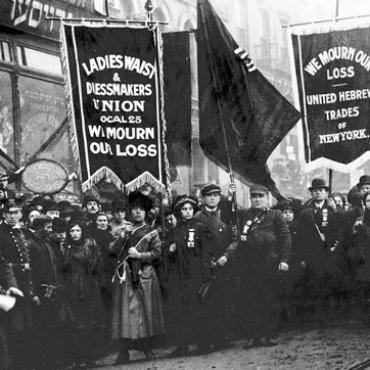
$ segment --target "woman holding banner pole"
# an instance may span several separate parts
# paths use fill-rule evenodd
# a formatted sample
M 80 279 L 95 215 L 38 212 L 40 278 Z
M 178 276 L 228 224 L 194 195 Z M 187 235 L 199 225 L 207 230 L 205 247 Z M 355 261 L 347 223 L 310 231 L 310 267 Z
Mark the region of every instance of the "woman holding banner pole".
M 128 231 L 124 232 L 118 237 L 113 246 L 113 250 L 118 251 L 118 260 L 113 279 L 113 286 L 112 339 L 120 341 L 120 348 L 116 363 L 120 364 L 129 362 L 129 349 L 133 348 L 144 352 L 146 359 L 153 359 L 153 339 L 160 335 L 164 334 L 164 322 L 162 308 L 160 288 L 156 272 L 153 263 L 161 257 L 161 241 L 157 231 L 146 224 L 146 216 L 152 205 L 150 198 L 137 191 L 129 194 L 129 210 L 133 224 Z

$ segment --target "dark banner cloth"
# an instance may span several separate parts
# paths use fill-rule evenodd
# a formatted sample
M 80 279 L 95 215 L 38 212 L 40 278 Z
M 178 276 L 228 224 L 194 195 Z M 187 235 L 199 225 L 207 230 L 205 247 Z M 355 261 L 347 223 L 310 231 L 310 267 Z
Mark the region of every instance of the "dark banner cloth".
M 278 144 L 295 124 L 300 116 L 293 106 L 278 92 L 258 70 L 248 71 L 246 65 L 239 60 L 233 52 L 239 47 L 207 0 L 198 0 L 198 29 L 197 33 L 198 49 L 199 109 L 200 143 L 206 155 L 227 171 L 229 154 L 234 174 L 246 184 L 257 183 L 266 185 L 275 195 L 279 195 L 266 164 L 267 159 Z M 223 124 L 226 132 L 226 143 L 223 134 Z
M 163 33 L 163 53 L 164 75 L 165 114 L 167 125 L 166 139 L 167 147 L 168 159 L 171 166 L 185 165 L 190 167 L 191 163 L 191 137 L 192 133 L 191 126 L 191 81 L 189 32 L 176 32 L 172 33 Z
M 293 47 L 300 105 L 304 118 L 303 122 L 305 143 L 305 153 L 307 162 L 321 158 L 331 167 L 335 169 L 335 163 L 348 164 L 360 157 L 370 148 L 369 136 L 370 122 L 369 118 L 370 104 L 370 28 L 364 28 L 303 35 L 292 35 Z
M 64 25 L 64 60 L 69 78 L 69 107 L 74 129 L 74 142 L 80 162 L 83 192 L 87 190 L 107 176 L 121 189 L 125 185 L 127 191 L 131 191 L 148 182 L 157 190 L 163 190 L 163 156 L 162 129 L 159 64 L 161 60 L 158 53 L 158 34 L 145 28 L 99 27 L 100 28 Z

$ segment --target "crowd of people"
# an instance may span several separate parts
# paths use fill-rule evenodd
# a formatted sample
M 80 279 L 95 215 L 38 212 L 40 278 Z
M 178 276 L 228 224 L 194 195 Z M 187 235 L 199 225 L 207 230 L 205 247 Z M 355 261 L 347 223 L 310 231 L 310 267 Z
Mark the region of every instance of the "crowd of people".
M 131 350 L 141 351 L 147 360 L 154 360 L 153 348 L 160 346 L 174 346 L 171 357 L 202 354 L 228 347 L 233 339 L 246 338 L 245 348 L 276 345 L 279 325 L 283 316 L 292 319 L 304 313 L 325 322 L 333 304 L 357 304 L 365 309 L 370 296 L 370 176 L 362 176 L 356 188 L 346 197 L 337 193 L 330 194 L 324 179 L 314 179 L 309 189 L 313 197 L 304 204 L 296 199 L 284 200 L 271 208 L 268 188 L 261 185 L 250 186 L 251 208 L 236 209 L 234 201 L 236 186 L 231 184 L 225 197 L 217 184 L 207 184 L 201 190 L 201 199 L 191 195 L 178 195 L 165 210 L 155 195 L 139 190 L 105 204 L 87 193 L 81 205 L 38 195 L 21 200 L 7 190 L 7 175 L 0 177 L 2 191 L 0 235 L 0 308 L 2 296 L 16 297 L 16 304 L 8 313 L 0 309 L 0 369 L 46 369 L 91 367 L 116 345 L 116 364 L 129 363 Z

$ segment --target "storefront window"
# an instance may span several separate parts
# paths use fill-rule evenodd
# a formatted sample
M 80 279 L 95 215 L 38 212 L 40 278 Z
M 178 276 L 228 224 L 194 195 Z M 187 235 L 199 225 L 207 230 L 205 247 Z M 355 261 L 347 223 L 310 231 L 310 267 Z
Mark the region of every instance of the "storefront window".
M 14 157 L 14 134 L 13 113 L 13 109 L 11 81 L 10 74 L 4 71 L 0 71 L 0 148 L 13 159 Z
M 35 153 L 40 147 L 61 124 L 67 115 L 65 103 L 64 87 L 60 85 L 31 78 L 20 76 L 19 79 L 20 103 L 21 121 L 20 130 L 21 128 L 21 164 L 27 162 L 29 157 Z
M 67 170 L 70 173 L 76 172 L 76 164 L 73 158 L 72 153 L 70 141 L 68 131 L 68 127 L 62 135 L 53 142 L 48 148 L 48 149 L 39 155 L 40 158 L 49 158 L 54 160 L 62 164 Z
M 5 41 L 0 41 L 0 60 L 7 62 L 12 62 L 10 47 L 9 43 Z
M 60 75 L 62 75 L 62 71 L 61 62 L 59 56 L 37 50 L 30 48 L 21 46 L 17 46 L 17 50 L 18 60 L 20 65 L 25 66 L 45 72 Z

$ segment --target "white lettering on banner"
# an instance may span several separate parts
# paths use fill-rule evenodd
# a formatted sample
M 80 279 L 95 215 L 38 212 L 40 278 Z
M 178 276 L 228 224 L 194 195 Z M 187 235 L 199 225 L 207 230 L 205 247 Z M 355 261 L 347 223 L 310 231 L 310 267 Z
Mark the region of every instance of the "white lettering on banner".
M 368 139 L 370 135 L 366 135 L 366 129 L 360 129 L 362 130 L 357 130 L 342 132 L 332 134 L 320 135 L 319 136 L 319 144 L 323 144 L 332 143 L 351 140 L 362 139 Z
M 104 83 L 86 82 L 86 89 L 87 95 L 94 94 L 92 95 L 117 96 L 148 96 L 152 95 L 152 89 L 150 84 L 131 84 L 109 83 Z
M 338 93 L 339 97 L 339 101 L 345 101 L 356 100 L 369 99 L 370 97 L 370 89 L 359 89 L 361 90 L 356 90 L 342 91 Z
M 38 28 L 40 25 L 43 17 L 54 17 L 71 18 L 74 14 L 70 12 L 66 12 L 66 10 L 52 6 L 46 3 L 41 2 L 36 0 L 10 0 L 13 2 L 10 17 L 15 27 L 26 23 L 26 25 L 32 28 Z M 58 22 L 53 22 L 55 21 L 52 20 L 48 21 L 50 24 L 48 28 L 50 32 L 53 30 L 54 26 L 59 27 Z
M 155 72 L 155 67 L 153 64 L 140 60 L 140 59 L 128 56 L 125 56 L 125 69 L 132 71 L 136 71 L 138 74 L 142 74 L 143 76 L 147 76 L 151 79 L 153 76 Z
M 365 89 L 352 90 L 340 91 L 336 93 L 319 94 L 311 95 L 307 95 L 306 100 L 307 104 L 310 105 L 335 104 L 337 101 L 342 102 L 356 100 L 370 99 L 370 89 L 365 88 Z
M 361 50 L 356 51 L 354 47 L 339 46 L 331 48 L 320 53 L 309 61 L 303 69 L 313 77 L 321 68 L 327 64 L 336 60 L 343 60 L 354 61 L 364 68 L 368 73 L 370 70 L 370 57 L 368 54 Z M 332 79 L 343 78 L 350 78 L 354 76 L 354 66 L 349 66 L 351 67 L 335 68 L 330 75 L 328 70 L 327 73 L 328 80 Z
M 125 147 L 120 144 L 116 144 L 115 149 L 115 155 L 122 157 L 132 157 L 136 156 L 141 157 L 157 157 L 157 147 L 154 143 L 147 146 L 146 144 L 138 144 L 140 145 L 129 144 Z M 109 143 L 103 142 L 92 142 L 89 146 L 90 151 L 94 154 L 106 154 L 113 155 L 112 147 Z
M 359 106 L 354 106 L 356 107 L 340 108 L 342 109 L 328 110 L 324 111 L 326 118 L 326 120 L 334 120 L 346 118 L 358 117 L 360 113 Z
M 122 101 L 116 100 L 101 100 L 101 111 L 104 112 L 120 112 L 122 111 L 127 113 L 130 112 L 144 112 L 144 108 L 145 102 L 144 100 L 132 100 L 134 101 L 126 100 Z
M 330 93 L 326 94 L 323 94 L 309 95 L 308 94 L 306 99 L 308 105 L 313 105 L 330 104 L 334 103 L 337 101 L 337 97 L 335 93 Z
M 365 68 L 368 73 L 370 70 L 370 59 L 369 55 L 364 52 L 361 49 L 356 55 L 355 61 L 361 65 L 361 66 Z
M 128 140 L 148 140 L 155 139 L 155 127 L 109 127 L 103 128 L 102 126 L 92 125 L 88 126 L 90 137 L 95 138 L 103 138 L 119 140 L 127 139 Z
M 331 80 L 343 78 L 351 78 L 355 76 L 354 66 L 350 66 L 348 67 L 335 68 L 332 70 L 328 69 L 327 72 L 327 80 Z
M 89 59 L 88 63 L 82 63 L 82 66 L 87 76 L 89 76 L 95 72 L 102 71 L 108 69 L 124 69 L 135 72 L 151 79 L 152 79 L 155 73 L 155 66 L 151 63 L 145 61 L 135 57 L 112 54 L 108 54 L 110 55 L 99 56 Z

